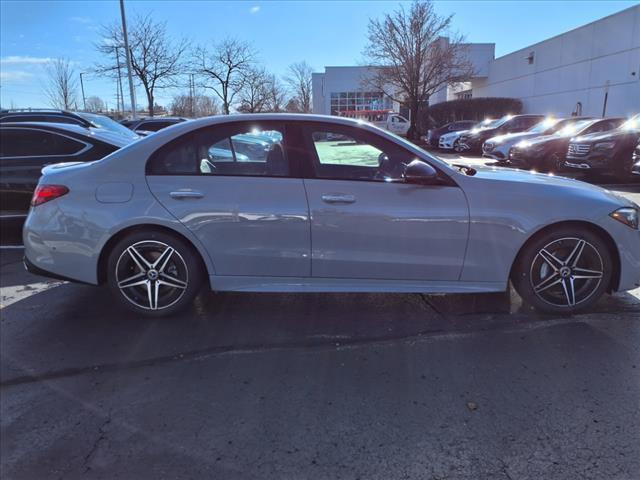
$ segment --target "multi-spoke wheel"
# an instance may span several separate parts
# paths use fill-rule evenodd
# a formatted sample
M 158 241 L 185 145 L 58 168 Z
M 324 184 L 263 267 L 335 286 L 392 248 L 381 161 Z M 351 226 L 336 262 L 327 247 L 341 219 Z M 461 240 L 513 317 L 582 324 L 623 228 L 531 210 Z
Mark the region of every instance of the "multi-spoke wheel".
M 608 288 L 612 272 L 611 256 L 606 245 L 599 236 L 586 229 L 572 230 L 565 227 L 538 237 L 525 247 L 514 268 L 513 281 L 516 288 L 522 297 L 536 308 L 545 311 L 557 313 L 568 313 L 587 308 L 595 303 Z
M 193 298 L 200 288 L 202 276 L 202 267 L 192 249 L 177 238 L 162 232 L 140 232 L 125 238 L 113 249 L 109 258 L 108 282 L 111 288 L 122 303 L 131 309 L 144 314 L 158 316 L 172 313 L 186 306 Z

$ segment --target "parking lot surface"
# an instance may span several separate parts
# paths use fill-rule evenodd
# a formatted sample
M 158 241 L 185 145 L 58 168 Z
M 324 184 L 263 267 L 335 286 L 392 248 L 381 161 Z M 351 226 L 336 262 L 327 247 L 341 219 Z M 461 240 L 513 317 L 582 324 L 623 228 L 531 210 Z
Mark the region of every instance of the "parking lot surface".
M 115 308 L 106 289 L 47 280 L 24 272 L 19 249 L 1 251 L 0 385 L 0 478 L 130 478 L 489 479 L 635 479 L 640 469 L 640 290 L 604 297 L 592 312 L 569 317 L 542 316 L 524 306 L 514 292 L 484 295 L 262 294 L 201 293 L 191 311 L 174 318 L 147 321 Z M 614 188 L 634 199 L 639 190 L 633 185 Z

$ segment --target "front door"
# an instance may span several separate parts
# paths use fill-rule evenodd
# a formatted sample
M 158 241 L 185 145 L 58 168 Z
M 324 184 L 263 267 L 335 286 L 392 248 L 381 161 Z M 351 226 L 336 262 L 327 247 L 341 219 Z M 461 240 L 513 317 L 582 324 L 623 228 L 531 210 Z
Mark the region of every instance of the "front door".
M 310 277 L 310 234 L 308 210 L 303 180 L 294 175 L 291 159 L 287 153 L 285 127 L 278 123 L 264 123 L 238 122 L 233 124 L 204 128 L 169 143 L 150 159 L 147 176 L 151 191 L 168 210 L 194 233 L 207 250 L 213 262 L 216 275 L 268 276 L 277 277 Z
M 374 279 L 458 281 L 462 268 L 469 229 L 469 213 L 466 199 L 461 189 L 449 182 L 431 186 L 408 184 L 403 181 L 403 166 L 416 157 L 401 146 L 358 128 L 337 126 L 318 123 L 310 125 L 306 130 L 307 147 L 311 152 L 312 178 L 304 180 L 312 221 L 312 273 L 314 277 Z

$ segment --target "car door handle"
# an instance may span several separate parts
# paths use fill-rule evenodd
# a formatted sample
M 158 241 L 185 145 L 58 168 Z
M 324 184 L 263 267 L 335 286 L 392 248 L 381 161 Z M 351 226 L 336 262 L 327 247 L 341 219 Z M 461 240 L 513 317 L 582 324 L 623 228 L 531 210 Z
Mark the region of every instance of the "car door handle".
M 354 195 L 344 194 L 323 194 L 321 198 L 326 203 L 333 203 L 331 204 L 340 203 L 344 203 L 346 204 L 353 203 L 357 200 Z
M 189 190 L 185 190 L 183 191 L 173 191 L 169 194 L 172 198 L 180 200 L 183 199 L 201 199 L 204 195 L 202 192 Z

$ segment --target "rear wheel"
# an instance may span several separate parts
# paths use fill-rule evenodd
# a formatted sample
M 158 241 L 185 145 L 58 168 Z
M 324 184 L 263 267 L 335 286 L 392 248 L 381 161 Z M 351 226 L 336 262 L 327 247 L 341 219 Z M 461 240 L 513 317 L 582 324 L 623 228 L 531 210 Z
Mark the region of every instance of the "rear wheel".
M 525 246 L 514 267 L 512 279 L 515 288 L 523 299 L 537 309 L 549 313 L 573 313 L 593 306 L 607 289 L 611 279 L 613 269 L 611 255 L 604 241 L 596 234 L 587 229 L 581 228 L 575 229 L 564 227 L 539 236 Z
M 564 170 L 564 163 L 565 159 L 564 156 L 557 152 L 552 153 L 547 159 L 545 163 L 545 169 L 549 172 L 558 172 Z
M 200 260 L 192 248 L 179 238 L 168 233 L 155 231 L 133 233 L 121 240 L 112 250 L 108 260 L 107 282 L 112 292 L 122 306 L 146 316 L 161 316 L 170 315 L 187 307 L 200 290 L 204 276 Z

